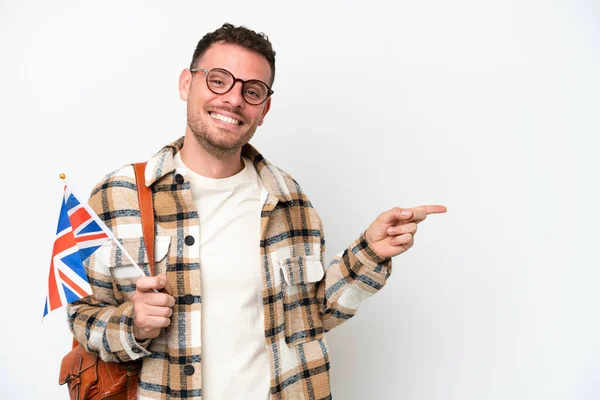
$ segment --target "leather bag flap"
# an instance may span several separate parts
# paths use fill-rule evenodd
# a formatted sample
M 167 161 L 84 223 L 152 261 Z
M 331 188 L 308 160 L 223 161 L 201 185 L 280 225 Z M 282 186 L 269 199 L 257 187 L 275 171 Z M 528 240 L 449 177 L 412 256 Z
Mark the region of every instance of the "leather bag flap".
M 98 356 L 85 350 L 81 345 L 75 347 L 66 355 L 62 359 L 59 377 L 59 384 L 62 385 L 69 382 L 72 378 L 81 376 L 82 372 L 86 372 L 86 374 L 91 374 L 89 382 L 93 383 L 97 381 L 96 361 Z

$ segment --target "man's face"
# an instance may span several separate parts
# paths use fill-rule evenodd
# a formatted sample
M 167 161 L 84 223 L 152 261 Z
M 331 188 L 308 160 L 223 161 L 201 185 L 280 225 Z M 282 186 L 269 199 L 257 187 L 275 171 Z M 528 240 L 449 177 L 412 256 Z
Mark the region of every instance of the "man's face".
M 271 99 L 260 105 L 249 105 L 242 96 L 242 82 L 236 82 L 234 86 L 228 93 L 219 95 L 212 92 L 206 85 L 206 74 L 201 71 L 193 73 L 186 69 L 181 73 L 179 89 L 181 99 L 187 101 L 187 126 L 186 135 L 191 133 L 202 147 L 208 151 L 218 156 L 233 154 L 249 141 L 269 110 Z M 269 84 L 271 79 L 271 69 L 269 63 L 263 56 L 233 44 L 221 43 L 215 43 L 209 47 L 205 53 L 198 61 L 195 67 L 201 69 L 223 68 L 229 71 L 237 78 L 244 80 L 257 79 Z

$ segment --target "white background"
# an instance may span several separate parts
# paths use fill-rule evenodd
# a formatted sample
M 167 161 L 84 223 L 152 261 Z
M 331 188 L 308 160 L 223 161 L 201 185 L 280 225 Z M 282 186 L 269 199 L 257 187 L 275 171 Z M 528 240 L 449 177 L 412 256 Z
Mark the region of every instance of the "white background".
M 2 244 L 3 266 L 0 382 L 2 399 L 66 399 L 66 388 L 56 385 L 60 360 L 71 344 L 63 310 L 56 311 L 40 324 L 62 188 L 58 175 L 64 171 L 83 197 L 103 175 L 129 162 L 144 160 L 185 132 L 185 104 L 178 99 L 177 82 L 180 71 L 189 64 L 197 40 L 226 21 L 268 33 L 278 55 L 272 110 L 252 141 L 268 159 L 290 173 L 301 183 L 324 220 L 329 259 L 344 248 L 381 212 L 395 205 L 446 204 L 449 213 L 430 217 L 421 225 L 414 249 L 396 258 L 390 283 L 379 294 L 365 302 L 355 318 L 329 333 L 334 399 L 396 399 L 435 400 L 458 399 L 600 399 L 600 264 L 598 254 L 599 161 L 600 107 L 600 5 L 595 1 L 465 1 L 309 1 L 297 2 L 225 1 L 157 1 L 101 2 L 1 0 L 0 5 L 0 132 L 2 136 Z

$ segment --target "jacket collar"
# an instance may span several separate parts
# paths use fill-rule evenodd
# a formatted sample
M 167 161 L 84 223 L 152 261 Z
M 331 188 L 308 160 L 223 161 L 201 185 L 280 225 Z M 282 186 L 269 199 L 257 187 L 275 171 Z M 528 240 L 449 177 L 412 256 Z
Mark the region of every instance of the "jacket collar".
M 252 145 L 246 144 L 242 149 L 242 156 L 246 157 L 252 161 L 266 190 L 281 201 L 286 202 L 293 201 L 291 191 L 296 191 L 295 187 L 291 189 L 284 178 L 284 173 L 275 166 L 267 161 Z M 150 186 L 166 175 L 172 173 L 176 167 L 174 157 L 177 152 L 183 147 L 184 136 L 174 142 L 164 147 L 147 161 L 145 172 L 145 182 L 146 186 Z

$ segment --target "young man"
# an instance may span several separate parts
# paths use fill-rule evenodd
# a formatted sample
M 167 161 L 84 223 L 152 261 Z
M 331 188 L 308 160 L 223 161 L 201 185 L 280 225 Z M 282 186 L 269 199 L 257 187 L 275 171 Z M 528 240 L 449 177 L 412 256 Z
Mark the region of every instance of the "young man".
M 195 50 L 190 68 L 182 71 L 179 82 L 180 98 L 187 102 L 187 124 L 184 137 L 168 145 L 149 160 L 145 172 L 145 184 L 153 190 L 155 214 L 155 277 L 141 277 L 115 245 L 108 244 L 92 255 L 86 267 L 95 294 L 70 306 L 68 311 L 71 328 L 77 340 L 106 360 L 120 362 L 144 358 L 138 392 L 139 399 L 206 399 L 210 400 L 331 399 L 328 350 L 324 333 L 352 317 L 361 302 L 384 286 L 391 272 L 391 258 L 411 248 L 418 224 L 430 213 L 446 212 L 444 206 L 426 206 L 409 209 L 395 208 L 383 213 L 339 256 L 326 267 L 322 260 L 325 244 L 320 218 L 295 180 L 269 162 L 248 143 L 269 112 L 275 71 L 275 53 L 266 37 L 247 29 L 226 24 L 203 37 Z M 133 168 L 127 166 L 108 175 L 92 192 L 90 204 L 143 267 L 147 266 Z

